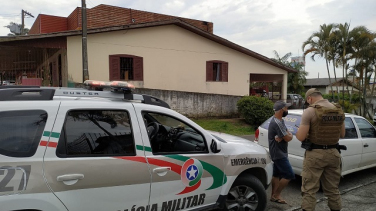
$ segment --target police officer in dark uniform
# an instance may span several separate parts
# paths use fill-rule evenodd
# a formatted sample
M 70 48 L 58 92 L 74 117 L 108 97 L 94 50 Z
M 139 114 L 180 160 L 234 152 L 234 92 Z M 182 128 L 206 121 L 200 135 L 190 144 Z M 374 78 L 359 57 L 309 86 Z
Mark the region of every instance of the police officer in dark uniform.
M 319 189 L 321 180 L 323 192 L 328 198 L 328 205 L 331 211 L 338 211 L 342 209 L 340 193 L 338 188 L 341 175 L 341 157 L 338 148 L 338 143 L 340 136 L 342 139 L 345 135 L 344 113 L 339 105 L 333 104 L 323 98 L 319 90 L 313 88 L 306 91 L 306 101 L 310 105 L 303 113 L 300 126 L 296 134 L 297 139 L 302 142 L 306 150 L 303 163 L 302 178 L 302 209 L 306 211 L 311 211 L 315 210 L 316 202 L 316 193 Z

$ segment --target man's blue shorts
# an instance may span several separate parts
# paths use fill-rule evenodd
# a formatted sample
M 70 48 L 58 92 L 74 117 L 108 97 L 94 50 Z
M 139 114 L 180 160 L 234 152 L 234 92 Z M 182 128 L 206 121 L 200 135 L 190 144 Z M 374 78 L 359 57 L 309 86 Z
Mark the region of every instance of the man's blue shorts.
M 288 159 L 289 158 L 282 158 L 280 159 L 274 160 L 273 171 L 273 177 L 283 178 L 288 180 L 292 180 L 295 179 L 295 175 L 293 171 L 290 163 Z

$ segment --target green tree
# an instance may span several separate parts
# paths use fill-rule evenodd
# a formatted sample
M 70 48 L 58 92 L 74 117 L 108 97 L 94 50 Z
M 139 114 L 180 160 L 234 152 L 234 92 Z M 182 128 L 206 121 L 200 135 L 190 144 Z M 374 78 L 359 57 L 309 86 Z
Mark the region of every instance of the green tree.
M 281 58 L 276 50 L 273 51 L 273 52 L 275 56 L 275 57 L 271 59 L 281 64 L 286 66 L 291 67 L 290 64 L 289 59 L 291 56 L 292 55 L 291 52 L 287 53 L 282 57 Z
M 306 77 L 308 74 L 304 69 L 304 65 L 299 63 L 295 63 L 290 61 L 289 60 L 292 54 L 290 52 L 281 57 L 280 56 L 277 51 L 273 51 L 275 56 L 276 57 L 271 59 L 281 64 L 294 69 L 298 72 L 292 73 L 288 73 L 288 77 L 287 90 L 290 93 L 300 93 L 304 91 L 304 85 L 306 82 Z
M 375 34 L 370 32 L 365 26 L 359 26 L 354 28 L 351 32 L 352 39 L 351 43 L 352 51 L 352 57 L 355 61 L 354 68 L 359 75 L 358 86 L 359 89 L 362 93 L 361 97 L 362 101 L 361 113 L 365 118 L 367 113 L 366 97 L 367 89 L 369 86 L 369 79 L 371 75 L 372 75 L 374 71 L 373 64 L 375 57 L 373 53 L 374 44 L 376 38 Z
M 337 52 L 339 56 L 338 60 L 340 61 L 342 68 L 342 73 L 344 80 L 344 82 L 348 80 L 347 71 L 348 67 L 347 63 L 350 58 L 349 56 L 350 52 L 350 44 L 351 46 L 350 38 L 351 40 L 350 31 L 349 29 L 350 25 L 346 23 L 345 24 L 341 24 L 337 25 L 336 30 L 334 31 L 335 41 L 337 42 L 332 45 L 334 46 L 338 46 L 338 52 Z M 344 85 L 345 83 L 342 83 L 342 101 L 344 98 L 344 93 L 345 95 L 344 89 Z M 348 91 L 348 87 L 347 85 L 347 89 Z
M 325 59 L 329 80 L 330 85 L 331 83 L 331 89 L 333 98 L 334 100 L 334 95 L 331 78 L 330 76 L 329 65 L 330 58 L 328 54 L 329 54 L 333 37 L 332 32 L 335 28 L 335 24 L 322 24 L 324 25 L 320 25 L 320 30 L 316 32 L 315 32 L 303 43 L 302 48 L 304 55 L 305 56 L 309 54 L 312 54 L 311 58 L 314 62 L 316 56 L 320 57 Z
M 302 48 L 304 52 L 304 55 L 311 54 L 311 58 L 314 60 L 316 56 L 320 57 L 325 59 L 330 83 L 332 84 L 329 68 L 330 61 L 332 63 L 335 81 L 337 82 L 336 66 L 342 66 L 342 73 L 344 81 L 342 85 L 342 101 L 340 101 L 340 95 L 337 94 L 338 101 L 342 103 L 343 108 L 348 104 L 345 101 L 345 82 L 347 93 L 351 95 L 354 93 L 354 85 L 358 88 L 361 93 L 360 112 L 364 117 L 372 115 L 368 111 L 366 100 L 367 94 L 367 88 L 371 92 L 371 96 L 373 96 L 374 85 L 370 90 L 369 80 L 375 73 L 376 68 L 375 61 L 374 46 L 376 35 L 363 26 L 354 27 L 351 31 L 349 23 L 344 24 L 338 24 L 320 25 L 320 30 L 314 33 L 303 43 Z M 352 66 L 351 75 L 355 76 L 359 75 L 356 86 L 354 80 L 351 81 L 352 89 L 349 93 L 348 83 L 349 84 L 348 75 L 351 62 L 355 64 Z M 351 105 L 353 98 L 350 96 L 348 105 Z M 334 100 L 333 88 L 331 84 L 332 98 Z
M 256 126 L 260 125 L 266 120 L 274 114 L 273 107 L 273 102 L 267 98 L 254 96 L 243 96 L 237 103 L 237 105 L 238 111 L 242 118 L 244 118 L 246 122 L 254 126 Z

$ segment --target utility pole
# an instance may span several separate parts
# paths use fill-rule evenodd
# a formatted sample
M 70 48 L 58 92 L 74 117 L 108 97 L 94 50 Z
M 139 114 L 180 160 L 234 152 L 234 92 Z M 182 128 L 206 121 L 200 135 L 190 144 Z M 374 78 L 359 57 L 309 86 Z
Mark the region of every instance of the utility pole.
M 34 16 L 28 12 L 22 9 L 22 22 L 21 31 L 21 35 L 24 35 L 24 19 L 26 15 L 27 17 L 27 15 L 34 18 Z
M 82 2 L 82 12 L 81 10 L 82 16 L 82 53 L 83 71 L 83 82 L 89 79 L 88 64 L 87 45 L 87 25 L 86 8 L 86 4 L 85 0 L 81 0 Z

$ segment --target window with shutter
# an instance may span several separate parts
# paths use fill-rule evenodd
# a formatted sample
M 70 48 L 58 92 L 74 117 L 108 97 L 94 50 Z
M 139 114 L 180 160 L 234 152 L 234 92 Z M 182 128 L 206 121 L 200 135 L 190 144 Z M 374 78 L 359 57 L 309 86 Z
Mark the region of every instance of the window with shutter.
M 143 81 L 143 57 L 140 57 L 134 56 L 133 60 L 134 68 L 134 79 L 132 80 L 139 81 Z
M 143 81 L 143 57 L 140 57 L 132 55 L 119 54 L 117 55 L 110 55 L 109 58 L 109 66 L 110 64 L 109 70 L 110 80 L 123 80 L 127 81 L 132 80 L 139 81 Z
M 228 62 L 227 62 L 215 60 L 211 61 L 207 61 L 206 64 L 206 81 L 211 81 L 216 82 L 214 81 L 223 82 L 228 82 Z
M 213 81 L 213 62 L 207 61 L 206 64 L 206 81 Z
M 228 82 L 228 64 L 227 62 L 223 62 L 222 65 L 222 74 L 221 72 L 222 76 L 221 81 L 226 82 Z
M 109 61 L 109 77 L 110 81 L 116 80 L 120 80 L 120 58 L 119 56 L 111 55 L 110 54 Z

